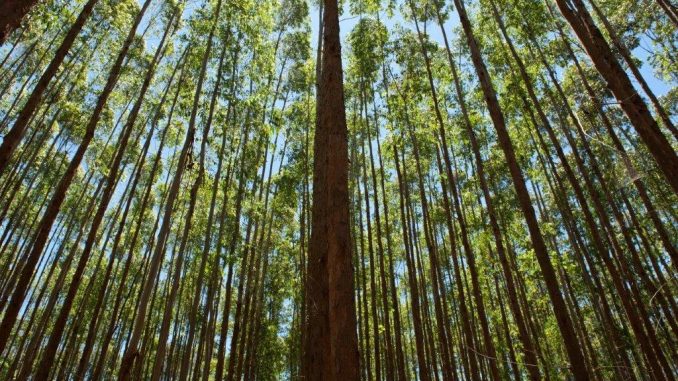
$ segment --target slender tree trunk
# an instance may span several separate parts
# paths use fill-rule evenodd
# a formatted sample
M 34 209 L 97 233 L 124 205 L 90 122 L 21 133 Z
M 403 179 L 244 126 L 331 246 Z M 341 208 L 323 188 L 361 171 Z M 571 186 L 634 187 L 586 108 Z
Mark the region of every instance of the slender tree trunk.
M 621 40 L 605 15 L 598 6 L 594 0 L 588 0 L 595 13 L 601 21 L 613 44 L 621 55 L 634 77 L 649 99 L 664 125 L 671 133 L 675 139 L 678 139 L 678 130 L 673 124 L 668 114 L 654 93 L 641 73 L 632 56 L 631 53 Z
M 207 47 L 203 56 L 197 85 L 194 95 L 193 104 L 186 136 L 177 167 L 165 206 L 162 226 L 158 234 L 156 246 L 151 263 L 150 272 L 142 289 L 139 307 L 134 324 L 133 332 L 122 360 L 118 377 L 119 381 L 127 381 L 135 364 L 135 360 L 139 354 L 138 346 L 142 331 L 145 325 L 146 313 L 151 290 L 154 286 L 156 274 L 158 273 L 163 254 L 162 250 L 169 234 L 171 219 L 173 213 L 175 201 L 178 195 L 182 177 L 185 170 L 190 148 L 192 147 L 196 129 L 196 121 L 208 60 L 211 52 L 212 42 L 221 6 L 221 0 L 216 5 L 216 12 L 207 41 Z M 165 358 L 156 356 L 156 360 Z M 159 345 L 164 345 L 162 339 Z
M 451 68 L 458 100 L 464 119 L 464 124 L 473 150 L 477 172 L 490 221 L 491 228 L 495 241 L 497 252 L 506 283 L 506 288 L 509 300 L 509 305 L 514 316 L 515 323 L 518 327 L 519 338 L 523 347 L 523 354 L 525 358 L 525 365 L 532 381 L 540 380 L 540 375 L 533 345 L 527 330 L 521 310 L 519 306 L 515 288 L 514 278 L 507 259 L 500 228 L 497 220 L 496 213 L 485 175 L 483 160 L 480 155 L 480 147 L 469 116 L 463 91 L 461 85 L 457 68 L 452 57 L 447 38 L 438 8 L 437 15 L 447 50 L 449 64 Z
M 98 230 L 117 184 L 123 158 L 146 92 L 149 87 L 154 74 L 155 68 L 163 53 L 165 40 L 173 26 L 173 17 L 172 17 L 158 46 L 139 93 L 139 96 L 122 131 L 120 139 L 117 144 L 117 151 L 106 180 L 106 185 L 98 208 L 93 218 L 92 224 L 82 253 L 79 259 L 78 265 L 73 276 L 67 295 L 53 329 L 36 376 L 37 380 L 48 379 L 50 370 L 52 367 L 57 348 L 61 339 L 66 322 L 86 265 L 96 242 Z
M 374 207 L 377 237 L 378 256 L 381 291 L 383 318 L 385 328 L 386 344 L 386 375 L 390 381 L 395 379 L 396 363 L 394 352 L 395 348 L 393 343 L 390 317 L 388 313 L 391 307 L 389 305 L 389 284 L 386 278 L 391 276 L 387 272 L 388 268 L 386 267 L 384 258 L 387 254 L 383 247 L 382 236 L 382 223 L 379 198 L 379 189 L 377 183 L 377 176 L 375 168 L 373 148 L 371 143 L 372 139 L 368 122 L 367 127 L 367 138 L 369 151 L 374 203 Z M 379 125 L 375 106 L 374 124 L 375 126 L 377 145 L 379 145 Z M 367 104 L 365 99 L 365 111 L 366 121 L 368 121 Z M 372 97 L 374 100 L 374 91 L 372 91 Z
M 393 244 L 391 236 L 391 226 L 387 196 L 385 188 L 385 177 L 384 164 L 382 159 L 381 144 L 379 134 L 377 130 L 376 142 L 377 140 L 377 153 L 379 165 L 380 187 L 382 195 L 384 214 L 384 220 L 388 258 L 388 276 L 391 304 L 393 309 L 394 335 L 394 341 L 396 356 L 397 380 L 404 381 L 408 380 L 405 362 L 405 358 L 401 332 L 403 332 L 400 314 L 398 292 L 395 282 L 396 277 L 396 273 L 394 269 L 394 257 Z M 385 88 L 389 87 L 386 81 L 385 71 L 384 74 Z M 386 102 L 388 108 L 388 92 Z
M 374 344 L 375 378 L 381 381 L 381 347 L 379 329 L 380 323 L 378 313 L 378 292 L 375 279 L 376 263 L 374 252 L 372 232 L 372 219 L 370 211 L 369 194 L 369 190 L 367 186 L 367 169 L 366 156 L 363 142 L 361 142 L 361 162 L 364 194 L 365 210 L 365 215 L 369 261 L 369 282 L 371 297 L 370 307 L 372 316 L 372 332 L 374 340 Z
M 418 374 L 422 381 L 431 381 L 429 367 L 425 356 L 424 339 L 422 329 L 420 300 L 417 276 L 415 263 L 413 259 L 412 247 L 408 214 L 406 204 L 409 204 L 409 188 L 405 171 L 405 163 L 403 163 L 402 172 L 400 162 L 399 155 L 396 145 L 393 145 L 393 152 L 398 180 L 400 197 L 401 219 L 406 258 L 410 292 L 411 296 L 411 308 L 413 319 L 413 324 L 415 335 L 416 354 L 418 363 Z
M 656 0 L 656 1 L 672 22 L 674 27 L 678 29 L 678 8 L 668 0 Z
M 18 283 L 14 291 L 6 312 L 0 325 L 0 353 L 4 350 L 8 337 L 11 332 L 24 299 L 25 294 L 39 258 L 41 254 L 65 196 L 75 174 L 94 135 L 95 130 L 102 113 L 104 107 L 118 80 L 123 63 L 135 35 L 138 26 L 151 0 L 147 0 L 136 17 L 119 54 L 109 74 L 105 87 L 99 96 L 93 113 L 86 127 L 84 136 L 65 173 L 56 187 L 52 198 L 42 219 L 35 237 L 32 249 L 28 255 Z
M 198 278 L 193 298 L 193 302 L 189 312 L 189 330 L 186 344 L 187 350 L 182 360 L 179 379 L 183 381 L 188 376 L 190 355 L 192 349 L 195 332 L 195 321 L 202 288 L 203 279 L 211 242 L 211 231 L 217 190 L 220 173 L 217 173 L 214 183 L 207 224 L 207 230 L 205 234 L 205 240 L 199 266 Z M 222 75 L 222 70 L 228 41 L 224 40 L 217 71 L 217 79 L 210 104 L 208 117 L 205 126 L 205 132 L 203 136 L 203 148 L 201 148 L 200 164 L 198 177 L 201 179 L 205 176 L 204 172 L 205 170 L 204 161 L 206 145 L 210 128 L 213 120 L 215 106 L 219 91 Z M 221 155 L 218 162 L 221 166 Z
M 225 359 L 225 352 L 230 314 L 231 309 L 233 273 L 235 260 L 234 256 L 240 236 L 240 223 L 242 208 L 242 202 L 244 197 L 245 185 L 248 176 L 247 175 L 245 163 L 249 133 L 248 127 L 248 120 L 245 124 L 244 140 L 242 146 L 239 180 L 235 209 L 235 216 L 232 229 L 233 229 L 229 247 L 226 259 L 228 263 L 226 286 L 226 296 L 220 332 L 220 338 L 217 356 L 217 361 L 215 373 L 215 379 L 222 379 Z

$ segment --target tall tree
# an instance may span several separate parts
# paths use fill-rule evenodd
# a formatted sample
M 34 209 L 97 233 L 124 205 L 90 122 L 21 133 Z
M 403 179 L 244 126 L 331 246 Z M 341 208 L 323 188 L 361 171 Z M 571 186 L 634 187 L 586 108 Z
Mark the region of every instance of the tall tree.
M 497 134 L 498 140 L 504 154 L 518 199 L 521 208 L 526 221 L 535 253 L 544 278 L 552 305 L 568 354 L 571 363 L 570 367 L 577 380 L 585 380 L 589 379 L 580 347 L 558 283 L 557 277 L 538 223 L 522 171 L 519 166 L 513 144 L 507 130 L 505 119 L 497 98 L 491 79 L 484 62 L 476 39 L 466 12 L 463 0 L 455 0 L 455 2 L 471 53 L 472 60 Z
M 120 76 L 122 66 L 142 18 L 146 10 L 150 4 L 150 0 L 146 0 L 137 14 L 120 51 L 110 71 L 105 87 L 99 96 L 94 110 L 87 124 L 84 135 L 63 176 L 56 186 L 50 202 L 40 222 L 38 230 L 33 241 L 32 247 L 26 257 L 26 263 L 21 271 L 21 275 L 12 296 L 0 326 L 0 353 L 4 350 L 8 338 L 24 300 L 25 294 L 39 258 L 42 252 L 67 191 L 70 186 L 76 171 L 80 165 L 87 149 L 93 138 L 96 127 L 102 115 L 103 109 Z
M 354 293 L 353 263 L 350 244 L 348 174 L 348 136 L 344 101 L 341 50 L 339 35 L 339 12 L 337 0 L 325 0 L 323 19 L 323 45 L 317 105 L 318 117 L 314 141 L 314 167 L 313 200 L 307 276 L 305 285 L 308 309 L 304 362 L 302 370 L 305 379 L 360 380 Z
M 678 249 L 678 196 L 643 138 L 581 38 L 552 3 L 541 0 L 474 0 L 222 1 L 56 0 L 39 4 L 0 49 L 0 136 L 4 148 L 0 185 L 0 379 L 38 379 L 355 380 L 558 380 L 675 380 L 678 369 L 675 268 Z M 666 1 L 565 0 L 588 40 L 595 40 L 593 19 L 622 71 L 649 105 L 670 148 L 675 137 L 675 25 Z

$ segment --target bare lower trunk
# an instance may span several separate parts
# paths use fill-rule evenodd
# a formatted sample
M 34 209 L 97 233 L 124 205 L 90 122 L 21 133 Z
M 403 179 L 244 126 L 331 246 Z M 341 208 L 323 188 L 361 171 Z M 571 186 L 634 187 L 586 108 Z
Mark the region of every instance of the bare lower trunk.
M 339 34 L 338 4 L 336 0 L 324 0 L 324 19 L 322 68 L 318 101 L 318 120 L 315 139 L 314 182 L 311 238 L 309 244 L 309 268 L 306 288 L 309 301 L 307 339 L 305 345 L 305 361 L 303 373 L 307 380 L 344 380 L 351 381 L 360 379 L 354 294 L 353 268 L 350 244 L 349 214 L 347 130 L 344 103 L 343 80 Z

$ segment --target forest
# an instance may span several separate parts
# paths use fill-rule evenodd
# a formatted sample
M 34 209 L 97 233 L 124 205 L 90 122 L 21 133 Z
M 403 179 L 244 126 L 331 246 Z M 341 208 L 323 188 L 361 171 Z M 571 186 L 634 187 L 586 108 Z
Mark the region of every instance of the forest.
M 678 6 L 669 0 L 1 0 L 0 13 L 0 380 L 409 381 L 592 380 L 671 381 L 678 380 L 678 77 Z

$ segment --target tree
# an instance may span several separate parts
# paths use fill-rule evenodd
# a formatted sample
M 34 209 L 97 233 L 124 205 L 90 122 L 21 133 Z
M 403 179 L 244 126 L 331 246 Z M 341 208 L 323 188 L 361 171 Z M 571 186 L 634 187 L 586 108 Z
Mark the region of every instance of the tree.
M 348 204 L 348 142 L 344 102 L 341 51 L 339 37 L 339 14 L 337 0 L 328 0 L 324 2 L 323 25 L 323 46 L 318 95 L 318 119 L 314 142 L 314 161 L 313 202 L 306 291 L 308 301 L 307 334 L 303 370 L 304 377 L 309 379 L 359 380 L 358 350 L 353 288 L 353 264 L 351 255 Z M 317 348 L 325 348 L 320 354 Z

